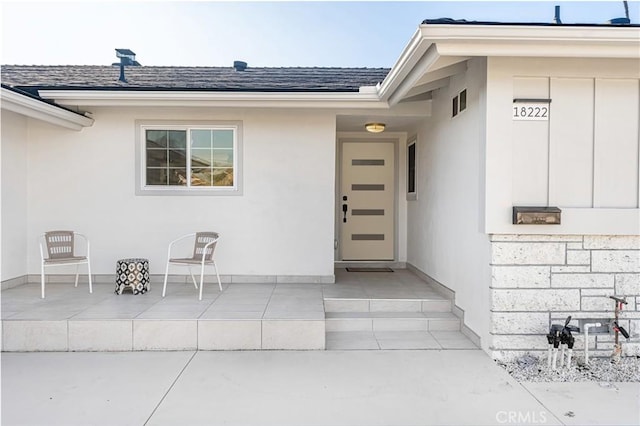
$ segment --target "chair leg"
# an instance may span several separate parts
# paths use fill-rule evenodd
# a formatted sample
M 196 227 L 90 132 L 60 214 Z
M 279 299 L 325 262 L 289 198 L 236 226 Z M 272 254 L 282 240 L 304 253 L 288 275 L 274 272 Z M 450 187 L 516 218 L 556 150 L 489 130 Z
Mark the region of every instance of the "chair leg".
M 74 285 L 77 289 L 78 284 L 79 272 L 79 264 L 76 264 L 76 268 L 75 285 Z
M 204 270 L 204 263 L 201 267 L 200 281 L 199 298 L 200 302 L 202 300 L 203 292 L 203 288 Z
M 41 266 L 41 298 L 45 299 L 45 280 L 44 263 L 42 263 Z
M 220 291 L 222 292 L 222 287 L 220 278 L 215 260 L 214 259 L 213 264 L 216 274 L 217 279 L 219 286 Z
M 90 295 L 92 292 L 92 281 L 91 270 L 90 263 L 88 260 L 87 264 L 88 270 L 89 289 L 89 291 Z
M 165 273 L 164 282 L 163 286 L 162 297 L 165 297 L 167 284 L 168 275 L 169 267 L 169 262 L 167 262 Z
M 194 284 L 194 286 L 197 290 L 198 289 L 198 285 L 194 276 L 192 272 L 191 266 L 189 265 L 188 264 L 188 268 Z

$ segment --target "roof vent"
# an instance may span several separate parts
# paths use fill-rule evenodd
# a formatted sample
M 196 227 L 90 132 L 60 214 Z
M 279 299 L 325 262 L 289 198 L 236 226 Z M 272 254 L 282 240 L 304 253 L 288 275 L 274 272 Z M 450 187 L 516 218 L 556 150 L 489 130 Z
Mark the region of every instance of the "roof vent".
M 628 18 L 613 18 L 608 21 L 608 24 L 615 25 L 621 25 L 630 24 L 630 19 Z
M 247 67 L 247 63 L 242 61 L 234 61 L 233 66 L 236 72 L 237 71 L 245 71 Z
M 555 15 L 553 21 L 554 24 L 562 24 L 562 22 L 560 16 L 560 7 L 561 6 L 557 5 L 555 7 Z
M 627 1 L 623 1 L 623 5 L 625 10 L 625 17 L 623 18 L 614 18 L 609 20 L 607 24 L 618 25 L 626 25 L 631 23 L 629 14 L 628 3 Z
M 120 74 L 119 81 L 123 82 L 127 82 L 125 77 L 124 68 L 126 66 L 141 66 L 141 64 L 135 60 L 135 53 L 128 49 L 116 49 L 116 56 L 121 59 L 119 63 L 115 63 L 111 64 L 120 66 Z

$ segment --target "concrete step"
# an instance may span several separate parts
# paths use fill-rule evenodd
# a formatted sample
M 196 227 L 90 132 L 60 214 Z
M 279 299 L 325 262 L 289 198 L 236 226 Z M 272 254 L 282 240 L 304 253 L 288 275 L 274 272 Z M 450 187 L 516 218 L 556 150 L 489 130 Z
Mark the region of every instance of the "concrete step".
M 463 350 L 478 349 L 464 334 L 459 331 L 376 331 L 338 331 L 326 333 L 326 350 L 333 350 L 444 350 Z
M 324 298 L 324 305 L 325 312 L 400 312 L 451 312 L 452 306 L 451 300 L 445 299 L 370 299 L 342 298 Z
M 368 331 L 458 331 L 461 329 L 460 319 L 450 312 L 327 312 L 325 315 L 325 328 L 327 332 Z

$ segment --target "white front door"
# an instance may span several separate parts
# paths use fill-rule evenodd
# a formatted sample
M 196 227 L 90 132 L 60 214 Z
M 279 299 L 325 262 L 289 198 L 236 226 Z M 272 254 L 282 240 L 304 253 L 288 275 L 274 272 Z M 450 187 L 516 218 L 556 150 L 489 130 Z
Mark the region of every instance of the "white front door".
M 390 261 L 394 260 L 394 142 L 343 142 L 342 146 L 341 183 L 341 193 L 339 194 L 340 252 L 342 261 L 369 261 L 380 260 Z

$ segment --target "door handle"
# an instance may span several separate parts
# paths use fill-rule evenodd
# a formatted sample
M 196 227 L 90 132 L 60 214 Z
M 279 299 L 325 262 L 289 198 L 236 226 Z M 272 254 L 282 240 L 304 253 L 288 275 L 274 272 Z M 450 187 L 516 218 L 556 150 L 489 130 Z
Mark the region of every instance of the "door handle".
M 348 206 L 347 204 L 343 204 L 342 207 L 343 215 L 344 213 L 343 222 L 346 223 L 347 221 L 347 216 Z

